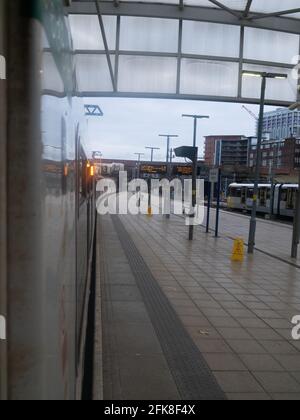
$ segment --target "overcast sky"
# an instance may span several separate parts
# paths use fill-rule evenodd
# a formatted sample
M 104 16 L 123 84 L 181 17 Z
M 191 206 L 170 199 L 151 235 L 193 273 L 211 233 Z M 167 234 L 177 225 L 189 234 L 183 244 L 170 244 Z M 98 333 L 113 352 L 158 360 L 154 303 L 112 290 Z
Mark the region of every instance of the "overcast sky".
M 162 134 L 176 134 L 181 137 L 172 142 L 172 146 L 192 145 L 193 133 L 193 120 L 181 118 L 181 114 L 198 114 L 209 115 L 211 119 L 199 121 L 198 138 L 199 153 L 203 156 L 204 135 L 238 135 L 255 136 L 255 120 L 243 109 L 241 104 L 235 104 L 174 100 L 101 98 L 85 100 L 85 104 L 99 104 L 104 114 L 103 118 L 89 117 L 88 122 L 88 145 L 91 151 L 101 151 L 104 158 L 119 159 L 135 159 L 134 153 L 138 152 L 145 153 L 144 160 L 150 160 L 150 151 L 145 150 L 146 145 L 162 148 L 155 155 L 155 159 L 165 161 L 166 157 L 166 141 L 158 136 Z M 257 106 L 247 105 L 257 116 L 259 111 Z M 274 109 L 266 106 L 266 111 Z

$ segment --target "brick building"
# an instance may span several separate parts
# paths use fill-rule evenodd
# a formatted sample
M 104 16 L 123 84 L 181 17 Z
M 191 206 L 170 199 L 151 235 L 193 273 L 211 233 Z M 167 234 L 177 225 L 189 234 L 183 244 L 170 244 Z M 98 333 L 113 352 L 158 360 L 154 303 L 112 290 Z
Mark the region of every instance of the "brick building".
M 233 136 L 209 136 L 205 137 L 205 164 L 210 167 L 215 166 L 230 166 L 234 167 L 243 166 L 248 166 L 249 150 L 249 139 L 242 135 L 235 135 Z
M 298 165 L 300 153 L 300 139 L 293 138 L 289 138 L 284 140 L 274 140 L 266 141 L 262 143 L 261 157 L 261 163 L 262 171 L 265 172 L 272 170 L 278 172 L 293 173 L 296 166 Z M 252 144 L 249 156 L 249 165 L 252 169 L 256 164 L 257 152 L 257 146 Z

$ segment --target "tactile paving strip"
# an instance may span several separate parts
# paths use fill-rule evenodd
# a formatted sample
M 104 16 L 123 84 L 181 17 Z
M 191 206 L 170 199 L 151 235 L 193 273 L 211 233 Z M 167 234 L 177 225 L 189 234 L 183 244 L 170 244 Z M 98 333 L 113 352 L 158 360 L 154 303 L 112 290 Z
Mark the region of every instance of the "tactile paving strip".
M 201 353 L 187 332 L 178 316 L 148 267 L 139 251 L 124 226 L 121 220 L 118 216 L 113 216 L 112 219 L 122 245 L 143 298 L 153 325 L 155 329 L 168 364 L 177 386 L 179 392 L 183 400 L 226 400 L 226 396 L 218 384 Z

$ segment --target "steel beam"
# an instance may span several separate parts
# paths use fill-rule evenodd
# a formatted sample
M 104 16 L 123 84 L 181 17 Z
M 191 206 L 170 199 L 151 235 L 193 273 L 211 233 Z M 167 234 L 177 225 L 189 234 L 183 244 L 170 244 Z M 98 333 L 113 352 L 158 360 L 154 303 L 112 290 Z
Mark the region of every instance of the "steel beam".
M 107 98 L 111 97 L 116 98 L 130 98 L 153 99 L 164 99 L 187 100 L 203 101 L 212 102 L 236 103 L 247 104 L 259 104 L 259 99 L 242 97 L 244 98 L 233 97 L 215 96 L 202 95 L 184 94 L 178 94 L 150 93 L 120 92 L 111 92 L 103 91 L 105 92 L 97 91 L 83 91 L 81 92 L 77 92 L 74 94 L 80 97 L 93 98 Z M 278 107 L 287 107 L 287 108 L 291 105 L 291 101 L 284 101 L 266 100 L 265 103 L 266 105 Z M 43 94 L 56 95 L 56 93 L 52 91 L 43 91 Z
M 243 18 L 247 18 L 250 12 L 253 0 L 248 0 L 247 3 L 243 16 L 245 17 Z
M 113 68 L 110 55 L 109 50 L 104 24 L 102 16 L 102 12 L 100 6 L 99 0 L 95 0 L 94 4 L 96 8 L 98 18 L 101 32 L 105 49 L 106 56 L 108 65 L 113 88 L 114 91 L 117 91 L 117 87 Z
M 119 73 L 119 66 L 120 48 L 120 40 L 121 22 L 121 18 L 119 15 L 117 18 L 117 23 L 116 42 L 116 49 L 114 53 L 115 55 L 115 80 L 116 88 L 118 91 Z
M 300 8 L 296 8 L 298 9 L 293 9 L 280 11 L 271 13 L 263 14 L 256 14 L 252 16 L 249 16 L 248 19 L 252 20 L 256 20 L 265 18 L 278 17 L 282 17 L 280 16 L 295 14 L 300 12 Z
M 239 60 L 239 71 L 238 90 L 238 97 L 241 98 L 242 96 L 242 92 L 243 74 L 242 76 L 244 61 L 243 62 L 244 52 L 244 46 L 245 34 L 245 30 L 244 26 L 242 26 L 240 32 L 240 41 Z
M 183 30 L 183 22 L 181 19 L 179 22 L 179 27 L 178 46 L 177 66 L 177 76 L 176 91 L 178 95 L 180 93 L 181 77 L 181 72 L 182 54 L 182 50 Z
M 180 53 L 148 52 L 150 51 L 134 51 L 126 50 L 118 51 L 117 49 L 118 56 L 131 56 L 150 57 L 173 58 L 177 58 L 179 54 L 180 58 L 182 58 L 199 60 L 212 61 L 234 63 L 239 63 L 242 57 L 229 57 L 219 56 L 203 55 Z M 262 61 L 250 59 L 242 59 L 243 64 L 247 64 L 264 66 L 271 67 L 283 68 L 288 70 L 292 70 L 295 66 L 295 64 L 280 63 L 278 62 Z M 72 55 L 105 55 L 107 51 L 103 50 L 76 50 Z M 115 55 L 115 50 L 109 50 L 109 55 Z M 44 52 L 51 53 L 51 49 L 44 49 Z
M 251 15 L 253 18 L 260 16 L 260 19 L 249 20 L 243 16 L 243 12 L 238 12 L 239 18 L 223 9 L 212 8 L 192 6 L 186 6 L 182 9 L 178 8 L 178 4 L 171 5 L 154 3 L 121 2 L 118 7 L 115 7 L 113 2 L 101 2 L 101 15 L 113 15 L 157 18 L 178 19 L 226 24 L 251 27 L 255 28 L 272 30 L 290 33 L 300 34 L 300 29 L 299 20 L 286 17 L 266 17 L 266 15 L 260 14 Z M 69 14 L 97 14 L 97 9 L 94 1 L 73 0 L 71 5 L 68 9 Z
M 241 18 L 241 13 L 234 10 L 228 7 L 222 3 L 216 0 L 209 0 L 210 2 L 221 9 L 225 10 L 225 11 L 239 19 Z

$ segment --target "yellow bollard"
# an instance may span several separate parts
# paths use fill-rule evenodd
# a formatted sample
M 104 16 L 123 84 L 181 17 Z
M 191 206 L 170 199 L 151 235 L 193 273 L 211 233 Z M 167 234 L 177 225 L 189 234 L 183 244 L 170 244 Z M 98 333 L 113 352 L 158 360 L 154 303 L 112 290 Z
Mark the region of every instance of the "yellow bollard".
M 234 242 L 233 250 L 231 260 L 235 262 L 243 262 L 244 260 L 245 251 L 244 248 L 244 240 L 241 238 L 237 238 Z
M 153 215 L 152 211 L 152 207 L 148 207 L 148 217 L 152 217 Z

